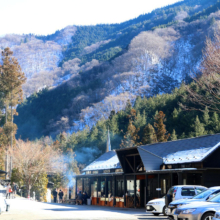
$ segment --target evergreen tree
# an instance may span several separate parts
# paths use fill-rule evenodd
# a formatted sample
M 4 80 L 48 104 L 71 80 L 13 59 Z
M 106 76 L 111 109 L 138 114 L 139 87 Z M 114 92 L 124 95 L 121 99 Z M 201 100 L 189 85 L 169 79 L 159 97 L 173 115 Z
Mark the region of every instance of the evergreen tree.
M 195 123 L 193 127 L 194 127 L 194 131 L 196 131 L 194 133 L 196 137 L 201 136 L 207 134 L 205 130 L 204 126 L 200 121 L 198 117 L 198 114 L 196 117 Z
M 134 121 L 134 125 L 137 127 L 142 127 L 142 117 L 139 111 L 137 113 L 136 120 Z
M 126 103 L 125 111 L 128 115 L 129 114 L 132 108 L 132 105 L 129 99 L 128 99 Z
M 143 112 L 142 122 L 143 126 L 146 125 L 147 122 L 145 110 Z
M 149 144 L 156 143 L 157 141 L 156 133 L 155 130 L 151 124 L 148 124 L 144 129 L 143 133 L 142 144 Z
M 142 100 L 140 96 L 139 95 L 136 99 L 134 106 L 135 109 L 138 110 L 142 107 L 141 106 Z
M 118 124 L 117 115 L 113 116 L 112 118 L 108 123 L 109 130 L 111 131 L 111 135 L 113 135 L 113 136 L 118 133 L 119 133 L 119 128 Z
M 23 98 L 23 94 L 22 85 L 26 82 L 26 78 L 20 67 L 17 60 L 13 56 L 12 58 L 13 53 L 9 48 L 5 48 L 3 52 L 2 53 L 2 60 L 3 64 L 0 68 L 0 92 L 5 108 L 5 123 L 4 128 L 6 128 L 8 132 L 5 132 L 5 134 L 9 133 L 10 137 L 7 138 L 11 140 L 11 146 L 13 143 L 14 136 L 15 134 L 17 129 L 13 122 L 14 115 L 17 115 L 16 108 L 16 106 L 22 102 Z M 8 113 L 10 107 L 10 115 L 9 117 Z M 8 120 L 9 118 L 10 122 L 9 124 Z
M 215 112 L 214 111 L 212 118 L 211 117 L 211 122 L 212 128 L 213 128 L 215 132 L 219 132 L 220 130 L 220 123 L 218 114 Z
M 203 113 L 203 120 L 206 126 L 207 125 L 209 124 L 209 120 L 210 116 L 209 115 L 209 111 L 206 105 L 204 112 Z
M 180 135 L 179 139 L 185 139 L 186 137 L 185 132 L 184 132 Z
M 155 117 L 154 127 L 156 128 L 157 141 L 160 142 L 166 142 L 168 139 L 170 135 L 171 134 L 167 134 L 167 132 L 166 127 L 164 123 L 166 120 L 165 115 L 161 110 Z
M 173 131 L 171 135 L 171 139 L 172 141 L 177 140 L 177 136 L 174 128 Z
M 173 113 L 173 118 L 175 121 L 178 117 L 178 111 L 175 107 Z
M 97 140 L 98 136 L 98 130 L 97 126 L 93 126 L 90 133 L 90 137 L 91 141 L 93 141 Z

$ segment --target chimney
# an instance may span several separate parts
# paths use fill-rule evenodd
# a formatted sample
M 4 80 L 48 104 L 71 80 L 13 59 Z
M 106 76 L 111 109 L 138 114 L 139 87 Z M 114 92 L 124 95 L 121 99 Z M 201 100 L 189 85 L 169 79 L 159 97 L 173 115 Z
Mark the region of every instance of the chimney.
M 108 130 L 107 141 L 106 148 L 106 152 L 107 152 L 111 151 L 111 146 L 110 139 L 109 128 Z

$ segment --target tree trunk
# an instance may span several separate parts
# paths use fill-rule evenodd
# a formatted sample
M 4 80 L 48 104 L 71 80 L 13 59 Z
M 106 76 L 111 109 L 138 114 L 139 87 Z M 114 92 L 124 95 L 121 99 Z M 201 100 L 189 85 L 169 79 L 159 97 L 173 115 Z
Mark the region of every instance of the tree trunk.
M 31 185 L 29 184 L 27 184 L 27 194 L 28 194 L 27 198 L 30 199 Z
M 13 142 L 13 109 L 11 105 L 11 127 L 12 125 L 11 134 L 11 148 L 12 150 Z

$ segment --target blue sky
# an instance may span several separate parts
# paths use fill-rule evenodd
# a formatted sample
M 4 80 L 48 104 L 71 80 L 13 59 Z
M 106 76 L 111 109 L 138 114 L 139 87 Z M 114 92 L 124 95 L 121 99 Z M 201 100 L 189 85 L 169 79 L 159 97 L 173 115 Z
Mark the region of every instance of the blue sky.
M 44 35 L 50 34 L 69 25 L 93 25 L 103 23 L 118 23 L 137 17 L 141 14 L 149 12 L 156 8 L 172 4 L 180 0 L 0 0 L 0 9 L 1 21 L 0 36 L 8 33 L 25 34 L 31 33 L 35 34 Z

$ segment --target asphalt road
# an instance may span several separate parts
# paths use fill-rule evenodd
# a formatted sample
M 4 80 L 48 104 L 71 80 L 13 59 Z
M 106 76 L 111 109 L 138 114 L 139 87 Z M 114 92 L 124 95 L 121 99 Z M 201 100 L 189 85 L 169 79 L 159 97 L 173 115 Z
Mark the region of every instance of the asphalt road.
M 145 210 L 133 209 L 123 209 L 107 207 L 90 206 L 82 205 L 84 206 L 77 205 L 73 206 L 73 205 L 62 204 L 46 203 L 37 202 L 29 200 L 22 198 L 13 199 L 7 200 L 10 204 L 10 208 L 9 212 L 3 213 L 0 217 L 0 219 L 7 220 L 65 220 L 74 219 L 82 220 L 80 219 L 93 220 L 98 220 L 96 219 L 105 220 L 122 220 L 120 219 L 127 220 L 134 220 L 141 219 L 139 220 L 168 219 L 163 216 L 155 217 L 150 214 L 146 214 Z

